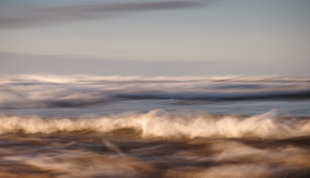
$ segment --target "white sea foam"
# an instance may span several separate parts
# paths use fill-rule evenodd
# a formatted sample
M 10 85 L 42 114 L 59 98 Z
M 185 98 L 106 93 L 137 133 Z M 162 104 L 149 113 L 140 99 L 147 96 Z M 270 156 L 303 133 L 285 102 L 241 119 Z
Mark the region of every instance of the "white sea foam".
M 143 172 L 149 172 L 152 168 L 150 165 L 143 163 L 139 160 L 130 157 L 100 154 L 86 151 L 66 150 L 62 150 L 55 153 L 36 153 L 36 157 L 30 154 L 9 156 L 2 157 L 3 160 L 8 161 L 14 163 L 32 166 L 41 170 L 45 170 L 52 171 L 59 176 L 52 176 L 55 177 L 64 178 L 75 177 L 81 178 L 84 177 L 143 177 Z M 6 173 L 3 177 L 17 177 L 12 173 L 4 169 Z
M 186 113 L 171 113 L 159 110 L 155 110 L 147 113 L 127 113 L 91 118 L 88 117 L 76 119 L 62 118 L 44 119 L 36 116 L 32 117 L 12 116 L 0 116 L 0 133 L 7 133 L 22 132 L 31 134 L 38 133 L 43 133 L 48 134 L 58 132 L 68 132 L 88 130 L 101 133 L 105 133 L 115 131 L 122 129 L 128 128 L 140 131 L 141 137 L 146 138 L 158 137 L 167 138 L 196 138 L 200 137 L 207 138 L 211 137 L 220 138 L 241 138 L 245 137 L 262 138 L 286 138 L 302 136 L 310 136 L 310 119 L 280 118 L 273 112 L 247 117 L 229 115 L 219 116 L 202 112 Z
M 240 178 L 255 177 L 259 178 L 264 177 L 306 177 L 306 174 L 302 176 L 302 170 L 308 170 L 310 167 L 310 158 L 308 149 L 292 146 L 269 148 L 256 148 L 236 141 L 220 140 L 208 144 L 216 154 L 209 155 L 205 157 L 199 157 L 199 161 L 203 159 L 209 162 L 213 162 L 217 163 L 207 168 L 185 167 L 167 170 L 167 177 L 180 177 L 187 178 L 194 177 L 201 178 L 208 177 L 223 178 L 227 177 Z M 300 176 L 295 174 L 299 172 Z

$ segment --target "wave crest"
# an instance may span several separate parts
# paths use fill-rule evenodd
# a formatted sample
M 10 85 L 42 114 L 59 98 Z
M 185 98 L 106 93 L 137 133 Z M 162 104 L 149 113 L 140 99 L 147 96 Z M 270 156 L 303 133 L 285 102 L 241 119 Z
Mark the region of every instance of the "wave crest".
M 147 113 L 125 113 L 99 117 L 95 117 L 91 118 L 87 117 L 77 119 L 63 118 L 52 118 L 46 119 L 35 116 L 31 117 L 11 116 L 1 116 L 0 134 L 21 132 L 29 134 L 41 133 L 48 134 L 59 132 L 73 132 L 86 130 L 94 132 L 105 133 L 113 132 L 122 129 L 133 129 L 140 132 L 142 138 L 152 138 L 156 137 L 167 138 L 213 138 L 241 138 L 245 137 L 262 138 L 286 138 L 302 136 L 310 136 L 310 118 L 288 118 L 278 117 L 274 112 L 270 112 L 260 115 L 248 117 L 229 115 L 216 115 L 204 112 L 180 113 L 171 113 L 164 111 L 154 110 Z

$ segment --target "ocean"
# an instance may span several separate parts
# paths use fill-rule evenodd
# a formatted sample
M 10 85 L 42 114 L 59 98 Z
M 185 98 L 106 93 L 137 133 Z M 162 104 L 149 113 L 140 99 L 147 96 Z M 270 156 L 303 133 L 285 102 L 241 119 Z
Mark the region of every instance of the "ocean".
M 180 177 L 188 178 L 197 177 L 245 177 L 310 177 L 310 77 L 279 77 L 275 76 L 249 77 L 245 76 L 183 77 L 137 77 L 76 75 L 66 76 L 44 75 L 1 75 L 0 80 L 0 177 L 126 177 L 165 177 L 169 178 Z

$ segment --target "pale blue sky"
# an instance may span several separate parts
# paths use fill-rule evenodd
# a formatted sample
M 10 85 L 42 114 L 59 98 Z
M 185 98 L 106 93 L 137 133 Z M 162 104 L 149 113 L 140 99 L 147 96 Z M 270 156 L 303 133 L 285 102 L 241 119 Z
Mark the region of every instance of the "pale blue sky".
M 142 1 L 124 0 L 111 1 L 103 0 L 27 0 L 23 1 L 15 0 L 0 0 L 0 74 L 36 73 L 67 74 L 137 75 L 228 75 L 232 74 L 253 75 L 310 75 L 310 12 L 310 1 L 304 0 L 222 0 L 186 1 L 176 0 L 172 1 L 146 0 Z

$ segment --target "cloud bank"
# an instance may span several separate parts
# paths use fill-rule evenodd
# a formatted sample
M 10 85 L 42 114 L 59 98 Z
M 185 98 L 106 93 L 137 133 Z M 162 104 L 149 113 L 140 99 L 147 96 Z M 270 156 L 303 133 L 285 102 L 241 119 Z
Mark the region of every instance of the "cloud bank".
M 141 2 L 119 3 L 102 3 L 98 4 L 76 5 L 67 6 L 51 7 L 41 7 L 28 10 L 24 12 L 19 12 L 18 14 L 14 14 L 6 15 L 0 18 L 0 28 L 27 27 L 37 25 L 44 25 L 52 23 L 75 20 L 87 19 L 102 18 L 106 18 L 111 16 L 120 15 L 125 15 L 129 13 L 136 12 L 144 11 L 161 10 L 178 9 L 185 8 L 191 8 L 201 6 L 207 2 L 197 1 L 152 1 L 150 2 Z

